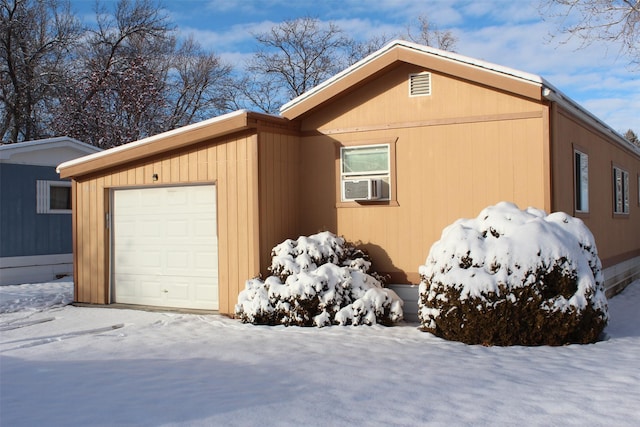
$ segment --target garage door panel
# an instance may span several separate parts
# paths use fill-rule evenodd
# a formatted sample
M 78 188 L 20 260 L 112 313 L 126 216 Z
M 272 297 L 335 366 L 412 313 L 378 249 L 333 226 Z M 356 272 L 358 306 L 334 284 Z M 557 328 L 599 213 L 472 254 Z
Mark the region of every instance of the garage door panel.
M 154 276 L 144 276 L 140 278 L 140 296 L 146 298 L 160 300 L 162 295 L 162 290 L 160 284 L 155 280 L 149 280 L 150 277 L 153 278 Z
M 189 187 L 157 187 L 146 189 L 114 190 L 113 260 L 114 294 L 116 302 L 173 307 L 211 309 L 218 309 L 218 276 L 217 253 L 218 249 L 215 199 L 215 186 L 193 186 Z
M 134 278 L 120 278 L 118 285 L 118 296 L 125 298 L 135 296 L 137 287 Z
M 183 301 L 187 303 L 192 293 L 190 290 L 190 284 L 186 282 L 180 283 L 176 282 L 166 286 L 167 293 L 169 293 L 172 300 L 179 301 Z
M 189 268 L 189 253 L 172 251 L 167 253 L 168 257 L 166 261 L 167 268 L 168 270 L 175 269 L 184 270 Z
M 213 295 L 210 290 L 209 286 L 203 285 L 199 285 L 195 284 L 195 290 L 197 297 L 198 300 L 206 303 L 210 303 L 217 302 L 217 296 Z
M 142 269 L 154 269 L 153 271 L 157 272 L 162 266 L 162 257 L 160 252 L 158 251 L 145 250 L 144 252 L 127 250 L 123 250 L 116 258 L 116 263 L 118 266 L 118 273 L 140 274 Z
M 168 221 L 167 224 L 167 233 L 166 233 L 168 237 L 179 237 L 186 236 L 194 233 L 190 233 L 189 224 L 186 220 L 175 220 L 173 221 Z

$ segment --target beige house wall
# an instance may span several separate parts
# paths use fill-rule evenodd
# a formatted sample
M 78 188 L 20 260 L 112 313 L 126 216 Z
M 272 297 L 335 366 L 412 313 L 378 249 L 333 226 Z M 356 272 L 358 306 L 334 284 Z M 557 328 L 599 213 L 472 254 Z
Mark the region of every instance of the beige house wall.
M 444 227 L 460 217 L 474 217 L 486 206 L 502 201 L 512 201 L 522 208 L 530 206 L 546 209 L 550 207 L 548 145 L 547 106 L 540 102 L 507 94 L 442 74 L 432 73 L 432 96 L 408 97 L 408 75 L 425 69 L 405 64 L 392 70 L 386 75 L 355 91 L 304 119 L 302 127 L 305 136 L 302 141 L 302 207 L 302 227 L 305 234 L 328 228 L 353 242 L 362 242 L 371 254 L 377 270 L 391 274 L 394 283 L 418 283 L 417 271 Z M 392 167 L 395 194 L 389 203 L 340 203 L 339 146 L 389 142 L 395 145 L 395 163 Z
M 399 48 L 364 66 L 284 112 L 292 120 L 240 111 L 206 123 L 168 133 L 62 169 L 61 176 L 73 178 L 74 265 L 77 303 L 110 304 L 109 232 L 106 221 L 114 188 L 215 184 L 217 189 L 220 313 L 231 313 L 247 278 L 268 274 L 271 249 L 282 240 L 329 230 L 369 249 L 376 271 L 390 274 L 392 283 L 419 283 L 418 269 L 445 226 L 462 217 L 475 217 L 485 207 L 503 201 L 515 202 L 520 208 L 537 207 L 549 212 L 561 210 L 582 218 L 594 233 L 605 267 L 640 256 L 640 156 L 553 103 L 542 99 L 542 88 L 537 82 Z M 340 147 L 382 143 L 391 144 L 391 201 L 342 203 L 340 199 Z M 588 214 L 574 212 L 573 151 L 576 147 L 589 155 L 590 210 Z M 630 172 L 630 215 L 613 215 L 612 168 L 614 164 Z M 431 71 L 431 96 L 409 96 L 409 74 Z
M 130 187 L 147 187 L 173 185 L 216 184 L 217 193 L 217 216 L 218 220 L 220 312 L 231 313 L 246 279 L 260 273 L 259 231 L 258 222 L 258 179 L 257 134 L 245 132 L 238 135 L 203 142 L 184 150 L 165 154 L 129 165 L 124 165 L 94 176 L 77 178 L 73 180 L 74 202 L 74 258 L 76 289 L 75 301 L 83 303 L 104 304 L 110 303 L 109 232 L 106 226 L 106 215 L 109 211 L 111 190 Z
M 260 271 L 265 278 L 268 274 L 267 268 L 271 265 L 270 251 L 274 246 L 289 238 L 297 238 L 300 232 L 299 211 L 300 140 L 298 136 L 293 134 L 282 134 L 270 132 L 260 132 L 259 137 L 258 153 L 259 163 L 259 183 L 257 183 L 259 202 L 259 209 L 256 213 L 256 222 L 260 227 Z M 248 279 L 254 276 L 248 276 L 244 279 Z
M 553 174 L 553 209 L 569 213 L 583 220 L 595 236 L 600 257 L 605 267 L 607 267 L 640 255 L 640 196 L 638 187 L 640 174 L 640 155 L 616 142 L 608 135 L 603 134 L 594 128 L 577 119 L 571 112 L 555 107 L 551 118 L 554 126 L 552 158 L 554 159 Z M 589 213 L 582 213 L 575 210 L 575 199 L 574 148 L 588 155 L 589 181 Z M 629 215 L 614 214 L 613 169 L 614 165 L 629 172 Z

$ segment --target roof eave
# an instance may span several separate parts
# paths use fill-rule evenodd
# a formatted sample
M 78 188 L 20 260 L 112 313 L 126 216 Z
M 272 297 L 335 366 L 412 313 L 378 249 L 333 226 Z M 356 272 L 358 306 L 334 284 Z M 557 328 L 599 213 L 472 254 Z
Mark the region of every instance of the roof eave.
M 539 76 L 479 60 L 454 53 L 400 40 L 392 42 L 303 94 L 283 105 L 280 110 L 281 115 L 289 119 L 297 118 L 342 92 L 352 85 L 354 80 L 363 80 L 394 63 L 400 61 L 433 67 L 438 71 L 437 64 L 432 61 L 427 65 L 424 59 L 435 58 L 439 59 L 441 63 L 456 66 L 460 77 L 473 79 L 478 77 L 477 73 L 472 75 L 475 70 L 485 71 L 486 77 L 481 79 L 478 83 L 501 87 L 501 82 L 510 81 L 518 94 L 542 101 L 540 90 L 544 80 Z
M 67 178 L 85 175 L 107 168 L 121 165 L 167 151 L 182 148 L 209 139 L 217 138 L 252 128 L 248 120 L 250 113 L 244 109 L 238 111 L 172 130 L 140 140 L 109 149 L 98 153 L 76 159 L 60 164 L 56 169 L 62 178 Z
M 79 152 L 89 154 L 102 151 L 100 148 L 96 147 L 66 136 L 60 136 L 43 139 L 26 141 L 0 145 L 0 159 L 5 159 L 19 153 L 25 153 L 44 149 L 64 147 L 67 148 L 71 148 Z
M 546 81 L 544 83 L 542 93 L 545 99 L 555 103 L 577 117 L 584 122 L 594 127 L 612 139 L 625 148 L 633 152 L 636 156 L 640 156 L 640 149 L 629 141 L 627 139 L 596 116 L 581 106 L 561 91 Z

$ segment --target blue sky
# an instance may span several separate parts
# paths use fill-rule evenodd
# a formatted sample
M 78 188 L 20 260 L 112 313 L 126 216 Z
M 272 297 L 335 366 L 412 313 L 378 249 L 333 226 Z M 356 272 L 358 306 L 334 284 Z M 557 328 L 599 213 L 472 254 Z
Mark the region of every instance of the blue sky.
M 306 16 L 316 17 L 323 21 L 332 21 L 356 39 L 365 39 L 378 35 L 396 36 L 405 32 L 407 25 L 423 14 L 441 30 L 450 30 L 458 39 L 455 51 L 464 55 L 542 76 L 566 94 L 619 132 L 623 132 L 630 128 L 640 135 L 640 68 L 632 68 L 627 57 L 621 55 L 618 45 L 597 43 L 581 48 L 581 40 L 564 36 L 551 37 L 557 27 L 557 19 L 542 19 L 538 11 L 539 0 L 338 0 L 164 0 L 163 4 L 181 35 L 192 34 L 203 47 L 214 52 L 233 65 L 241 68 L 243 61 L 256 49 L 252 33 L 266 31 L 283 20 Z M 89 22 L 92 18 L 93 0 L 72 0 L 72 7 Z

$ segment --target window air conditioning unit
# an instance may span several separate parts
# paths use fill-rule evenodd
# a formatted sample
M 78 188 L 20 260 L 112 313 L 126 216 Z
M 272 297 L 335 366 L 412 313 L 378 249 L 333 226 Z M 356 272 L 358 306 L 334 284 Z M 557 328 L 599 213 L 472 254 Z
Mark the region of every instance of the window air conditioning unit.
M 382 179 L 361 178 L 359 179 L 351 179 L 343 181 L 343 199 L 356 201 L 359 200 L 379 200 L 382 196 L 381 192 L 382 190 Z

